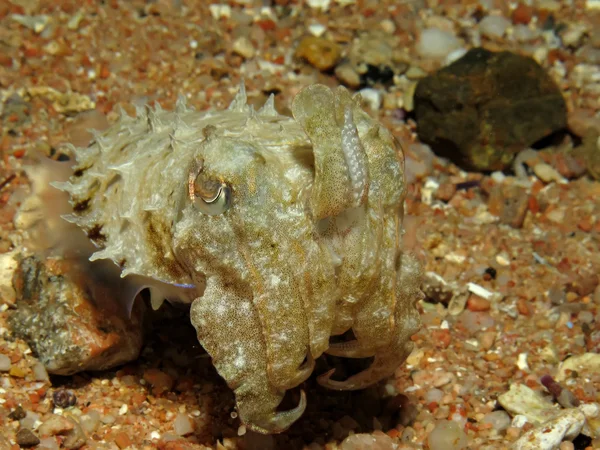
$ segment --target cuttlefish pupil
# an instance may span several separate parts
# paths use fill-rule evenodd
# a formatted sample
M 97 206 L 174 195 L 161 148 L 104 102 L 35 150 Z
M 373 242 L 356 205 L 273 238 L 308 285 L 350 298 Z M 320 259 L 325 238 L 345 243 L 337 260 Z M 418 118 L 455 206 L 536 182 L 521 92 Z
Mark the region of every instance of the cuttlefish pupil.
M 219 215 L 225 212 L 231 205 L 231 200 L 232 194 L 231 189 L 223 180 L 205 179 L 202 174 L 203 163 L 200 163 L 190 171 L 189 180 L 188 191 L 190 199 L 199 210 L 201 212 L 208 215 Z

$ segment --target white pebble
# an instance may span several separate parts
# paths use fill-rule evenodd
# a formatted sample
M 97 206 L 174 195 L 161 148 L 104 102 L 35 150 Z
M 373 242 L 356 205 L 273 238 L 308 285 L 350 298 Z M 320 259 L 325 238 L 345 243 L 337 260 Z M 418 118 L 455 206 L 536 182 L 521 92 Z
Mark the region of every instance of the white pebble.
M 502 410 L 498 410 L 489 413 L 485 415 L 481 421 L 481 423 L 486 424 L 491 424 L 493 428 L 497 431 L 502 431 L 508 428 L 511 423 L 511 419 L 507 412 Z
M 231 13 L 232 11 L 230 6 L 226 4 L 211 4 L 209 7 L 210 12 L 214 19 L 228 18 L 231 17 Z
M 461 450 L 466 448 L 468 443 L 466 434 L 464 432 L 456 422 L 445 420 L 441 420 L 436 426 L 429 435 L 427 439 L 430 450 Z
M 487 16 L 482 19 L 479 25 L 480 32 L 485 36 L 489 38 L 499 38 L 503 37 L 511 23 L 509 20 L 504 17 L 500 16 Z
M 429 28 L 422 31 L 417 42 L 416 47 L 417 52 L 421 57 L 426 58 L 440 59 L 445 58 L 452 52 L 461 47 L 461 42 L 451 33 L 435 28 Z
M 308 29 L 309 33 L 316 37 L 320 37 L 324 34 L 327 29 L 325 26 L 319 23 L 313 23 L 308 26 Z
M 382 95 L 380 91 L 376 89 L 370 88 L 366 88 L 359 91 L 360 94 L 364 102 L 366 102 L 372 111 L 377 111 L 380 109 L 382 101 Z
M 36 448 L 36 449 L 41 450 L 59 450 L 59 447 L 54 437 L 45 437 L 47 438 L 42 438 L 41 437 L 40 442 Z
M 3 354 L 0 354 L 0 372 L 5 372 L 9 371 L 12 365 L 11 361 L 9 357 Z
M 326 10 L 330 7 L 331 0 L 307 0 L 307 3 L 309 7 L 316 9 Z
M 442 390 L 435 388 L 431 388 L 433 389 L 428 390 L 425 395 L 425 400 L 428 404 L 429 403 L 433 402 L 440 403 L 441 400 L 444 394 Z
M 176 417 L 174 421 L 174 429 L 175 433 L 179 436 L 184 436 L 193 432 L 194 430 L 193 424 L 191 420 L 186 413 L 179 413 Z
M 251 41 L 245 36 L 241 36 L 235 40 L 232 46 L 233 52 L 241 56 L 246 59 L 249 59 L 255 56 L 256 51 Z
M 33 371 L 34 379 L 37 381 L 45 381 L 49 380 L 49 377 L 47 372 L 43 364 L 39 362 L 36 362 L 32 367 L 32 373 Z
M 539 179 L 546 183 L 549 183 L 553 181 L 557 182 L 566 183 L 567 181 L 562 176 L 555 168 L 548 164 L 544 163 L 538 163 L 533 167 L 533 171 Z
M 88 433 L 93 433 L 99 425 L 100 419 L 100 413 L 96 410 L 91 409 L 85 414 L 80 417 L 80 423 L 84 430 Z
M 529 42 L 534 40 L 539 37 L 539 31 L 532 29 L 528 26 L 523 24 L 519 24 L 514 26 L 512 33 L 514 39 L 519 42 Z

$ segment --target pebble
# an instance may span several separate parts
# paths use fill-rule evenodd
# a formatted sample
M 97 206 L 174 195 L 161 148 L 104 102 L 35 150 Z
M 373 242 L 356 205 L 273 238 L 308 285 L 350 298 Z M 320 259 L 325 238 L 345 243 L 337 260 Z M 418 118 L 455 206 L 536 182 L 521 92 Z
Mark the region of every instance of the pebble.
M 26 428 L 21 428 L 16 435 L 16 442 L 19 446 L 23 448 L 27 448 L 35 446 L 39 444 L 40 440 L 30 429 Z
M 186 413 L 179 413 L 176 417 L 174 421 L 174 429 L 175 433 L 179 436 L 184 436 L 193 433 L 194 429 L 193 424 L 191 420 Z
M 80 422 L 83 429 L 88 433 L 93 433 L 97 428 L 99 424 L 100 420 L 100 414 L 97 410 L 88 410 L 86 414 L 82 415 L 80 418 Z
M 528 26 L 519 24 L 514 26 L 512 33 L 513 38 L 522 43 L 527 42 L 533 41 L 539 37 L 539 31 L 532 29 Z
M 58 434 L 62 434 L 67 431 L 74 429 L 74 424 L 65 417 L 56 414 L 52 414 L 38 429 L 38 433 L 43 436 L 53 436 Z
M 307 3 L 309 7 L 316 9 L 320 9 L 324 11 L 328 9 L 331 3 L 331 0 L 307 0 Z
M 493 39 L 498 39 L 503 37 L 511 23 L 509 20 L 504 17 L 500 16 L 487 16 L 483 18 L 479 24 L 479 29 L 483 36 Z
M 553 404 L 550 400 L 542 396 L 523 384 L 515 383 L 510 386 L 509 391 L 498 396 L 498 401 L 503 408 L 513 416 L 518 415 L 522 415 L 531 423 L 538 425 L 544 422 L 556 414 L 558 410 L 557 405 Z
M 456 422 L 447 420 L 443 420 L 438 422 L 434 429 L 429 434 L 427 440 L 430 450 L 461 450 L 467 448 L 468 442 L 466 435 Z
M 1 354 L 0 355 L 0 372 L 8 372 L 11 368 L 12 364 L 10 359 L 7 355 Z
M 491 424 L 493 428 L 497 431 L 501 431 L 505 430 L 509 427 L 511 423 L 511 419 L 507 412 L 502 410 L 498 410 L 486 414 L 481 421 L 481 423 L 486 424 Z
M 587 375 L 585 374 L 591 375 L 596 373 L 600 373 L 600 354 L 596 353 L 584 353 L 584 354 L 573 356 L 565 360 L 559 365 L 558 372 L 555 378 L 557 382 L 563 381 L 570 377 L 569 373 L 576 372 L 580 378 Z
M 455 380 L 455 377 L 452 373 L 441 370 L 429 371 L 431 370 L 420 370 L 413 373 L 412 377 L 414 384 L 422 387 L 425 386 L 432 386 L 438 388 L 447 384 Z
M 548 164 L 544 163 L 538 163 L 533 166 L 533 170 L 537 177 L 542 181 L 546 183 L 549 183 L 553 181 L 558 182 L 567 182 L 558 171 Z
M 332 69 L 337 63 L 341 56 L 341 51 L 340 46 L 336 43 L 323 38 L 312 36 L 305 36 L 300 42 L 296 50 L 295 55 L 298 58 L 304 59 L 311 65 L 319 70 L 324 71 Z
M 36 448 L 39 450 L 59 450 L 59 447 L 57 443 L 55 438 L 51 437 L 41 438 L 40 441 L 39 446 Z
M 232 45 L 232 51 L 245 59 L 249 59 L 255 56 L 256 51 L 251 41 L 245 36 L 241 36 L 234 41 Z
M 15 301 L 15 292 L 12 285 L 12 281 L 15 270 L 17 267 L 17 262 L 15 258 L 15 252 L 8 252 L 0 255 L 0 303 L 12 305 Z
M 316 37 L 320 37 L 326 32 L 327 28 L 323 25 L 319 23 L 313 23 L 308 26 L 308 30 L 310 34 Z
M 162 393 L 170 391 L 173 387 L 174 381 L 173 377 L 162 371 L 158 369 L 152 369 L 154 368 L 145 370 L 143 375 L 143 379 L 151 385 L 153 394 L 158 395 Z
M 585 417 L 583 413 L 577 409 L 568 409 L 563 411 L 556 417 L 531 430 L 526 433 L 513 444 L 512 449 L 517 450 L 551 450 L 556 449 L 565 438 L 570 440 L 576 437 L 581 430 L 585 422 Z
M 483 311 L 488 311 L 491 306 L 491 302 L 479 296 L 473 294 L 468 297 L 467 303 L 467 309 L 478 312 Z
M 49 376 L 43 364 L 39 362 L 37 362 L 33 364 L 32 368 L 32 372 L 36 381 L 47 381 L 49 380 Z
M 371 88 L 366 88 L 359 91 L 364 104 L 365 102 L 371 110 L 375 112 L 381 108 L 382 98 L 382 94 L 379 90 Z
M 335 73 L 336 77 L 346 86 L 355 89 L 359 87 L 361 83 L 361 79 L 359 75 L 350 64 L 341 64 L 335 68 Z
M 440 403 L 445 393 L 441 390 L 436 388 L 431 388 L 433 389 L 428 390 L 425 395 L 425 399 L 426 403 L 437 402 L 435 403 Z
M 435 28 L 427 28 L 421 32 L 416 46 L 416 50 L 419 55 L 424 58 L 440 59 L 444 59 L 451 53 L 461 47 L 461 42 L 451 33 Z
M 341 443 L 340 450 L 393 450 L 397 448 L 397 444 L 387 435 L 381 432 L 376 431 L 371 434 L 355 434 L 348 437 Z

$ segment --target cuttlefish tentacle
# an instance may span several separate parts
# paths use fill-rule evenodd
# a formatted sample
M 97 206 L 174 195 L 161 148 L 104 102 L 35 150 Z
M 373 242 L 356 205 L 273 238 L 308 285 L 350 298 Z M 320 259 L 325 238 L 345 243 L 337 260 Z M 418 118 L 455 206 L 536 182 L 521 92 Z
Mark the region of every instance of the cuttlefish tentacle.
M 367 156 L 359 138 L 353 116 L 353 100 L 345 89 L 339 89 L 334 92 L 322 85 L 315 85 L 304 89 L 295 98 L 292 104 L 292 112 L 295 119 L 302 127 L 312 142 L 315 165 L 315 177 L 311 195 L 311 210 L 317 220 L 336 216 L 346 210 L 363 204 L 367 196 L 369 179 Z M 343 111 L 341 122 L 335 113 L 339 110 Z
M 353 358 L 366 358 L 374 356 L 376 351 L 372 348 L 364 347 L 357 339 L 352 341 L 335 343 L 330 344 L 326 352 L 327 354 L 338 357 Z
M 307 405 L 306 394 L 302 389 L 299 403 L 296 407 L 290 410 L 278 412 L 274 412 L 264 417 L 253 419 L 250 421 L 246 420 L 242 411 L 240 411 L 240 417 L 248 429 L 263 434 L 281 433 L 289 428 L 289 426 L 299 419 L 305 411 Z

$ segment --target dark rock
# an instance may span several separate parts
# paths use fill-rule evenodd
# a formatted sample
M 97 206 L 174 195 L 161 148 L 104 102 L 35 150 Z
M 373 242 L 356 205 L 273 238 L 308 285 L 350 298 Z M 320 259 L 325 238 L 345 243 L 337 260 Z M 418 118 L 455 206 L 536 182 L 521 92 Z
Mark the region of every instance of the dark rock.
M 529 196 L 525 188 L 516 185 L 508 184 L 501 185 L 496 185 L 492 188 L 488 202 L 488 206 L 490 213 L 499 217 L 501 223 L 509 225 L 514 228 L 522 228 L 528 208 Z
M 136 301 L 130 317 L 115 300 L 115 284 L 111 284 L 100 275 L 105 269 L 94 262 L 94 269 L 90 269 L 90 262 L 73 259 L 46 258 L 42 261 L 37 255 L 21 259 L 13 279 L 17 299 L 15 312 L 9 316 L 9 323 L 15 335 L 25 340 L 50 374 L 68 375 L 85 370 L 104 370 L 137 358 L 142 345 L 143 334 L 142 327 L 143 303 Z
M 20 420 L 26 417 L 26 413 L 24 409 L 23 409 L 21 405 L 18 405 L 14 410 L 9 413 L 8 417 L 12 420 Z
M 414 99 L 419 138 L 441 156 L 448 157 L 464 167 L 477 170 L 502 170 L 510 164 L 515 154 L 543 138 L 566 127 L 567 121 L 566 105 L 561 93 L 549 75 L 533 59 L 508 52 L 495 53 L 478 48 L 471 50 L 456 62 L 421 80 L 416 89 Z
M 16 437 L 16 442 L 20 447 L 25 448 L 33 447 L 39 444 L 40 440 L 31 430 L 26 428 L 22 428 L 17 432 Z

